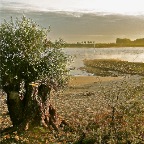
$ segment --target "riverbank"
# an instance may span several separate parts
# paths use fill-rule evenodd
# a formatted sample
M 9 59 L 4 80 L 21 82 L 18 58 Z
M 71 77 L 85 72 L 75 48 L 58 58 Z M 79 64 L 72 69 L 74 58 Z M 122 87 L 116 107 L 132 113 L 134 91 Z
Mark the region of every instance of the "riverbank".
M 133 48 L 138 47 L 142 48 L 140 47 L 144 48 L 144 44 L 134 44 L 136 45 L 130 44 L 125 45 L 127 44 L 118 44 L 112 43 L 104 44 L 106 43 L 102 44 L 104 43 L 100 43 L 98 44 L 67 44 L 66 43 L 65 48 L 123 48 L 132 47 Z

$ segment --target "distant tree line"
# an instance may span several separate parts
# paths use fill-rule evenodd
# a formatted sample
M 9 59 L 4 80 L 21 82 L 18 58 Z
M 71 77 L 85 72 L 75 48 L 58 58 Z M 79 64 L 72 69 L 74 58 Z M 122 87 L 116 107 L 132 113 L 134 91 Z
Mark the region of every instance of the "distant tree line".
M 126 38 L 122 39 L 121 38 L 117 38 L 116 40 L 116 44 L 127 44 L 140 45 L 144 45 L 144 38 L 133 40 L 135 41 L 131 41 L 131 40 Z
M 90 48 L 97 48 L 112 47 L 144 47 L 144 38 L 138 39 L 137 39 L 133 41 L 127 38 L 117 38 L 116 41 L 116 43 L 95 43 L 95 41 L 85 41 L 74 43 L 67 43 L 66 42 L 65 47 L 76 48 L 74 47 L 83 48 L 83 47 Z

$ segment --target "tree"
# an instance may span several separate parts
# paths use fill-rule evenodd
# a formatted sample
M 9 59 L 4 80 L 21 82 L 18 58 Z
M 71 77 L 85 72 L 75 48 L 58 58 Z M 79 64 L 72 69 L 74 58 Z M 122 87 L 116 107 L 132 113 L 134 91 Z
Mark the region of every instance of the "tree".
M 47 35 L 49 30 L 42 28 L 30 19 L 23 16 L 21 19 L 16 19 L 14 22 L 12 17 L 10 22 L 5 21 L 1 24 L 0 29 L 0 53 L 1 67 L 0 71 L 1 75 L 1 85 L 2 89 L 6 92 L 7 96 L 7 103 L 10 116 L 13 126 L 19 127 L 17 126 L 21 125 L 25 126 L 28 124 L 38 124 L 40 123 L 45 126 L 52 124 L 56 129 L 56 122 L 55 113 L 52 113 L 56 110 L 52 106 L 49 101 L 50 97 L 50 93 L 52 89 L 58 90 L 58 89 L 63 87 L 67 84 L 68 76 L 68 71 L 66 66 L 68 61 L 68 56 L 64 54 L 60 47 L 63 43 L 62 39 L 53 43 L 47 39 Z
M 131 40 L 126 38 L 122 39 L 121 38 L 117 38 L 116 41 L 117 44 L 127 44 L 131 43 Z

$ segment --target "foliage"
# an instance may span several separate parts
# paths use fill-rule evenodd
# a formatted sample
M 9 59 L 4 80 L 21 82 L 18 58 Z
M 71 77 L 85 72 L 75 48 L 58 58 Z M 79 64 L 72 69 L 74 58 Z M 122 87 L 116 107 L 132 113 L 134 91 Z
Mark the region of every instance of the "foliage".
M 128 44 L 132 41 L 129 39 L 125 38 L 123 39 L 117 38 L 116 41 L 117 44 Z
M 10 22 L 5 21 L 1 24 L 0 29 L 0 52 L 1 68 L 0 72 L 1 74 L 2 86 L 4 86 L 11 83 L 12 84 L 18 84 L 23 80 L 29 83 L 30 82 L 43 78 L 46 79 L 51 77 L 52 78 L 57 82 L 59 86 L 63 86 L 66 82 L 68 77 L 68 72 L 66 68 L 67 60 L 68 62 L 68 57 L 64 54 L 60 48 L 64 43 L 62 40 L 57 41 L 53 43 L 49 40 L 47 39 L 47 35 L 49 31 L 49 30 L 42 28 L 30 19 L 25 18 L 24 16 L 20 19 L 16 19 L 14 23 L 13 19 L 12 17 Z

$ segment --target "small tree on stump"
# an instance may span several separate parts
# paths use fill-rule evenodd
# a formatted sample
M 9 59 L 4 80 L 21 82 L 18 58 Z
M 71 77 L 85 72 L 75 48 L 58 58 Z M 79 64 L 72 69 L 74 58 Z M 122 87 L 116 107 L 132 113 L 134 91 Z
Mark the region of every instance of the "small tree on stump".
M 65 86 L 67 82 L 68 78 L 68 71 L 66 67 L 68 59 L 67 55 L 63 53 L 60 46 L 64 43 L 60 40 L 53 43 L 47 39 L 47 35 L 49 30 L 41 28 L 34 22 L 26 17 L 22 17 L 21 19 L 15 19 L 15 23 L 11 17 L 10 22 L 5 21 L 1 24 L 0 29 L 0 56 L 1 66 L 0 70 L 1 78 L 1 83 L 2 89 L 6 92 L 7 96 L 7 104 L 11 120 L 14 126 L 25 125 L 25 126 L 29 123 L 39 124 L 40 123 L 45 126 L 51 123 L 56 130 L 56 117 L 55 110 L 52 106 L 49 101 L 50 97 L 50 93 L 52 88 L 56 90 Z

